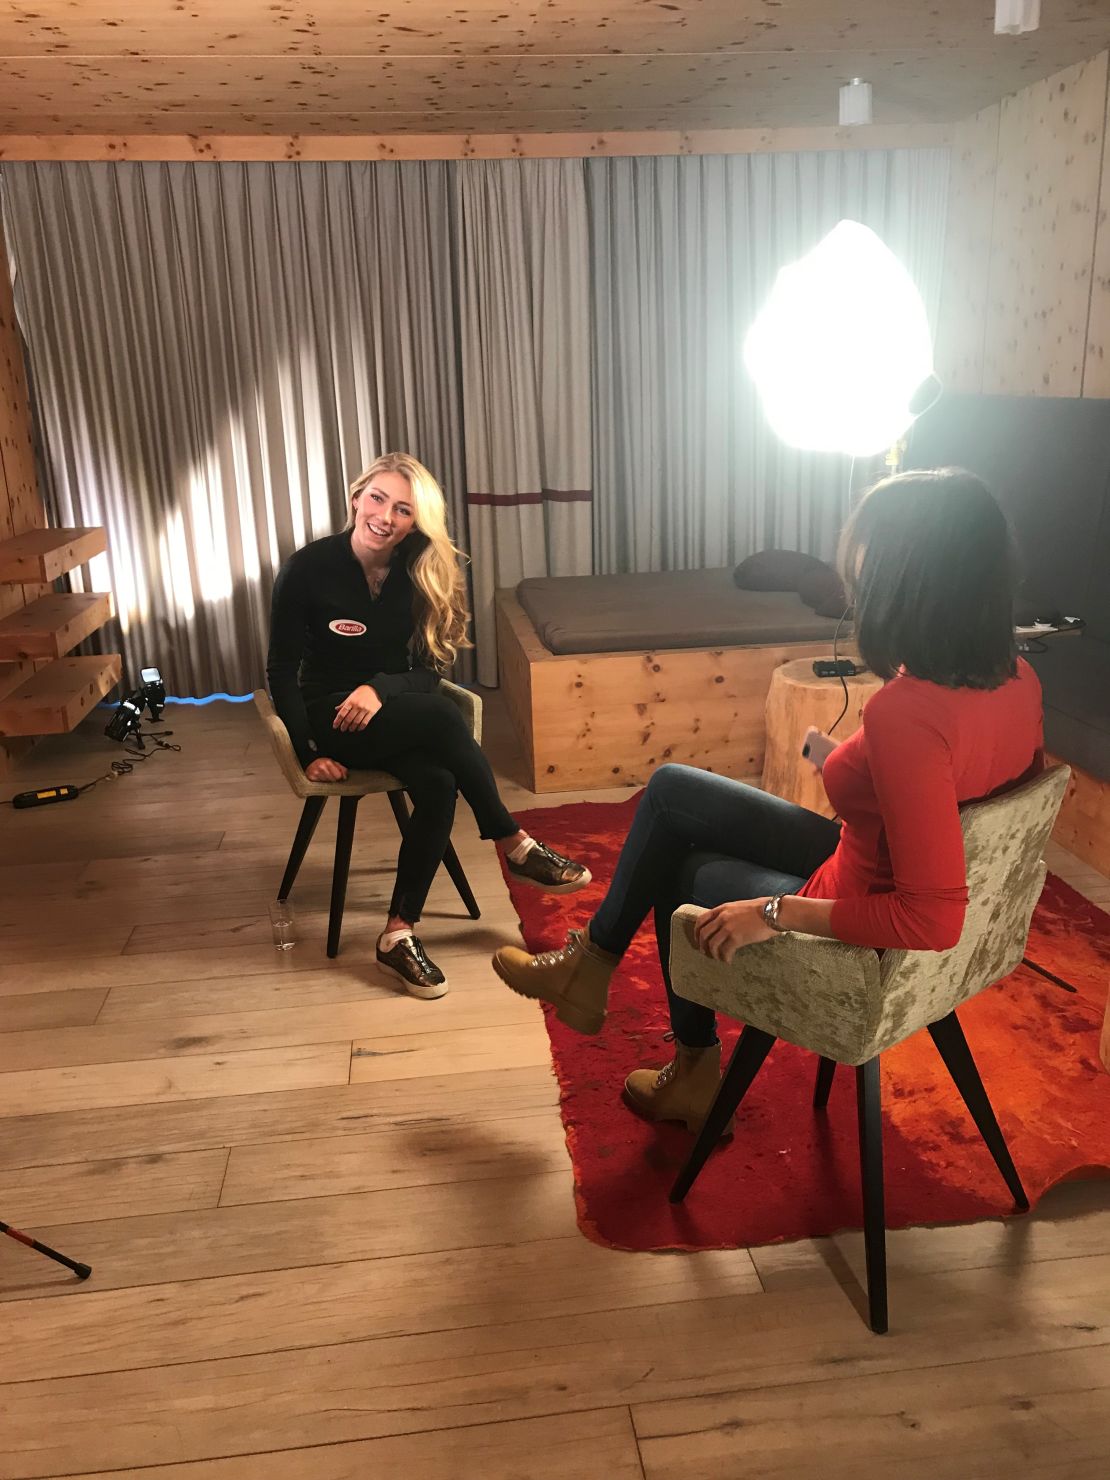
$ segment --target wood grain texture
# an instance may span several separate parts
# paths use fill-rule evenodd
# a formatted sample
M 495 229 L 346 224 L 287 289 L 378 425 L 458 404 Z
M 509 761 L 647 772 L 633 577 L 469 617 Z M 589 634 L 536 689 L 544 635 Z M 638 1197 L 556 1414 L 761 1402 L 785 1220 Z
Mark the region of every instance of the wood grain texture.
M 507 120 L 503 131 L 424 132 L 426 114 L 414 119 L 415 132 L 383 134 L 377 117 L 367 118 L 365 132 L 301 133 L 302 119 L 288 120 L 294 131 L 282 132 L 273 118 L 265 133 L 170 133 L 160 130 L 112 133 L 0 133 L 0 161 L 111 160 L 148 161 L 330 161 L 667 156 L 944 147 L 951 141 L 950 124 L 880 124 L 853 128 L 813 127 L 674 129 L 620 127 L 603 133 L 581 129 L 579 119 L 570 117 L 566 132 L 553 131 L 550 116 L 544 129 L 527 131 L 519 114 Z
M 91 1161 L 5 1172 L 4 1203 L 24 1226 L 115 1219 L 124 1208 L 131 1217 L 152 1213 L 193 1211 L 217 1206 L 229 1155 L 223 1148 L 168 1156 L 153 1155 L 114 1161 Z
M 983 391 L 995 394 L 1077 396 L 1082 392 L 1107 94 L 1107 54 L 1098 57 L 1003 100 L 1000 120 L 989 299 L 984 359 Z
M 527 1480 L 642 1480 L 643 1472 L 627 1409 L 614 1408 L 562 1417 L 468 1425 L 465 1430 L 410 1434 L 384 1439 L 312 1448 L 267 1458 L 265 1468 L 272 1480 L 361 1480 L 367 1476 L 418 1476 L 422 1480 L 484 1480 L 521 1475 L 520 1455 L 527 1455 Z M 103 1472 L 90 1480 L 256 1480 L 258 1461 L 249 1457 L 219 1462 L 130 1469 L 125 1474 Z
M 936 334 L 936 365 L 938 374 L 949 389 L 975 393 L 981 390 L 993 243 L 994 200 L 998 157 L 998 141 L 1001 107 L 997 104 L 959 123 L 953 131 L 945 254 L 941 299 Z
M 526 781 L 536 793 L 644 784 L 658 766 L 668 761 L 700 767 L 739 779 L 760 774 L 764 757 L 766 696 L 774 669 L 792 660 L 830 654 L 828 641 L 756 647 L 555 655 L 544 647 L 514 593 L 503 590 L 497 594 L 499 662 L 503 665 L 515 727 L 532 762 Z
M 1104 875 L 1110 874 L 1110 782 L 1099 779 L 1072 764 L 1072 775 L 1052 837 L 1055 841 L 1089 866 Z
M 861 726 L 864 705 L 883 683 L 872 674 L 865 673 L 846 678 L 843 687 L 837 679 L 817 679 L 810 660 L 796 660 L 779 666 L 772 675 L 766 701 L 766 750 L 761 783 L 762 789 L 824 816 L 833 817 L 836 813 L 827 796 L 819 773 L 801 753 L 806 732 L 812 726 L 828 735 L 836 724 L 835 739 L 843 742 Z
M 955 0 L 936 0 L 926 8 L 907 0 L 860 0 L 849 12 L 814 0 L 752 0 L 740 8 L 731 0 L 620 0 L 600 8 L 583 0 L 530 0 L 513 7 L 496 0 L 470 0 L 447 11 L 426 0 L 367 14 L 351 0 L 338 0 L 309 12 L 284 0 L 196 0 L 187 7 L 169 0 L 93 13 L 66 0 L 11 6 L 0 18 L 0 55 L 7 57 L 0 132 L 21 135 L 111 134 L 290 135 L 291 156 L 315 135 L 517 135 L 581 130 L 592 136 L 615 131 L 809 127 L 833 132 L 840 81 L 863 75 L 875 84 L 876 116 L 883 125 L 925 124 L 965 117 L 1034 81 L 1098 53 L 1110 40 L 1110 22 L 1101 7 L 1084 0 L 1052 0 L 1036 32 L 1017 43 L 993 36 L 987 10 Z
M 1099 190 L 1092 274 L 1090 312 L 1087 331 L 1083 394 L 1092 397 L 1110 397 L 1110 150 L 1107 146 L 1107 134 L 1110 129 L 1110 99 L 1102 131 L 1102 170 Z
M 1084 1461 L 1105 1453 L 1105 1417 L 1110 1399 L 1110 1346 L 1087 1353 L 1038 1354 L 1011 1362 L 955 1363 L 937 1374 L 935 1387 L 925 1400 L 914 1377 L 901 1374 L 835 1378 L 785 1391 L 721 1393 L 708 1397 L 633 1406 L 633 1417 L 648 1480 L 682 1480 L 693 1472 L 702 1480 L 733 1480 L 741 1444 L 745 1469 L 754 1474 L 785 1477 L 805 1474 L 813 1460 L 812 1423 L 822 1432 L 820 1471 L 823 1480 L 851 1480 L 860 1474 L 861 1454 L 878 1470 L 912 1480 L 953 1480 L 1025 1472 L 1025 1458 L 1050 1429 L 1056 1431 L 1055 1459 L 1062 1462 Z M 1017 1393 L 1036 1393 L 1035 1399 L 1020 1398 Z
M 80 1066 L 62 1069 L 11 1072 L 0 1077 L 0 1118 L 122 1105 L 149 1105 L 185 1099 L 201 1099 L 271 1090 L 344 1083 L 348 1080 L 350 1045 L 342 1043 L 214 1056 L 208 1055 L 182 1056 L 168 1063 L 160 1060 Z
M 370 1335 L 337 1346 L 281 1350 L 144 1369 L 136 1362 L 124 1369 L 34 1380 L 51 1337 L 29 1301 L 9 1305 L 34 1341 L 28 1379 L 7 1389 L 0 1464 L 12 1480 L 288 1449 L 462 1425 L 489 1418 L 517 1419 L 742 1390 L 775 1391 L 831 1376 L 847 1381 L 864 1374 L 904 1373 L 926 1403 L 938 1366 L 996 1361 L 1011 1363 L 1040 1352 L 1086 1359 L 1107 1349 L 1107 1326 L 1101 1315 L 1108 1292 L 1105 1258 L 1068 1260 L 1027 1270 L 955 1272 L 945 1282 L 947 1299 L 938 1302 L 936 1279 L 900 1280 L 895 1287 L 902 1321 L 895 1340 L 876 1342 L 842 1290 L 831 1282 L 820 1292 L 725 1296 L 703 1285 L 702 1298 L 542 1319 L 520 1318 L 502 1290 L 495 1294 L 481 1324 L 390 1336 L 378 1330 L 372 1309 L 363 1313 Z M 107 1332 L 72 1300 L 43 1302 L 68 1328 L 72 1340 L 62 1358 L 69 1367 L 106 1360 Z M 125 1305 L 126 1294 L 108 1293 L 101 1308 L 134 1318 L 145 1350 L 156 1315 L 152 1302 L 142 1313 Z M 442 1292 L 424 1290 L 412 1312 L 419 1322 L 434 1314 Z M 1015 1367 L 1014 1399 L 1036 1398 Z M 247 1340 L 249 1310 L 237 1316 L 238 1340 Z M 357 1324 L 354 1310 L 331 1312 L 333 1321 Z M 236 1339 L 222 1323 L 211 1347 Z M 1037 1457 L 1050 1458 L 1055 1436 L 1050 1430 Z M 322 1325 L 329 1317 L 315 1304 L 306 1315 Z M 83 1352 L 72 1349 L 86 1331 L 90 1344 Z M 521 1456 L 517 1473 L 527 1475 L 528 1456 Z M 814 1427 L 809 1441 L 820 1444 L 820 1427 Z M 674 1258 L 649 1256 L 649 1266 Z
M 306 938 L 286 961 L 268 944 L 200 946 L 170 923 L 141 955 L 91 956 L 84 935 L 96 910 L 128 927 L 133 904 L 175 916 L 193 894 L 197 932 L 223 919 L 222 903 L 282 866 L 289 835 L 279 818 L 252 837 L 251 820 L 269 807 L 263 772 L 241 794 L 219 789 L 219 827 L 174 822 L 154 793 L 97 788 L 27 867 L 0 863 L 0 915 L 28 950 L 48 935 L 52 957 L 0 972 L 0 1004 L 28 1017 L 0 1039 L 11 1072 L 0 1074 L 0 1214 L 25 1221 L 8 1196 L 43 1220 L 30 1229 L 94 1267 L 87 1285 L 9 1240 L 0 1240 L 0 1297 L 8 1349 L 19 1355 L 0 1383 L 0 1473 L 11 1480 L 145 1473 L 153 1477 L 421 1475 L 429 1480 L 636 1477 L 628 1407 L 635 1405 L 647 1472 L 682 1473 L 735 1475 L 734 1459 L 786 1480 L 819 1453 L 841 1468 L 854 1422 L 885 1473 L 929 1480 L 993 1480 L 1004 1473 L 1050 1480 L 1088 1480 L 1086 1440 L 1097 1425 L 1110 1323 L 1110 1182 L 1058 1189 L 1032 1217 L 960 1228 L 906 1230 L 890 1239 L 896 1333 L 878 1342 L 861 1322 L 859 1237 L 764 1249 L 631 1256 L 590 1243 L 577 1229 L 571 1171 L 540 1012 L 511 998 L 503 1026 L 488 950 L 518 930 L 494 854 L 462 815 L 454 839 L 484 909 L 482 922 L 458 920 L 446 889 L 421 926 L 453 982 L 449 998 L 426 1004 L 384 990 L 371 965 L 369 908 L 334 963 Z M 157 780 L 188 814 L 242 764 L 256 731 L 253 715 L 213 708 L 174 719 L 184 748 Z M 508 806 L 529 806 L 503 705 L 487 701 L 489 748 Z M 104 743 L 94 722 L 52 742 L 44 776 L 93 774 Z M 373 899 L 389 857 L 376 825 L 360 836 L 360 899 Z M 1087 865 L 1055 848 L 1052 862 L 1086 892 L 1110 885 Z M 326 897 L 327 849 L 306 863 L 306 898 Z M 392 1077 L 347 1083 L 353 1042 L 373 1051 L 356 1060 Z M 68 893 L 80 894 L 81 927 L 58 930 Z M 66 1024 L 108 993 L 95 1025 Z M 321 1049 L 295 1040 L 347 1034 Z
M 77 1248 L 95 1269 L 97 1291 L 143 1287 L 270 1270 L 288 1270 L 342 1263 L 462 1249 L 499 1250 L 510 1236 L 519 1243 L 572 1237 L 577 1229 L 566 1158 L 555 1172 L 526 1172 L 519 1166 L 506 1166 L 499 1177 L 389 1187 L 379 1192 L 339 1193 L 171 1213 L 126 1216 L 126 1209 L 93 1222 L 60 1221 L 39 1226 L 39 1232 L 49 1244 Z M 62 1268 L 27 1260 L 26 1252 L 14 1244 L 0 1243 L 0 1296 L 1 1300 L 74 1296 L 84 1291 Z

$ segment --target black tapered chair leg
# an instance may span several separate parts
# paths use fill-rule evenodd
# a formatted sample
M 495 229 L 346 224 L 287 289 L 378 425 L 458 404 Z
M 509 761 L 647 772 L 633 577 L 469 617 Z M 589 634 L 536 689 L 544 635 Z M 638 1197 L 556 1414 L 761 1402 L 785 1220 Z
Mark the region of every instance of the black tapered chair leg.
M 1011 1156 L 955 1011 L 930 1026 L 928 1030 L 951 1076 L 1019 1209 L 1029 1209 L 1029 1200 Z
M 278 900 L 285 900 L 290 893 L 326 803 L 327 797 L 312 796 L 305 799 L 303 809 L 277 896 Z
M 356 796 L 345 796 L 340 798 L 339 816 L 337 826 L 327 947 L 327 956 L 334 959 L 338 954 L 357 811 L 360 798 Z
M 815 1086 L 813 1104 L 814 1108 L 822 1110 L 827 1107 L 837 1065 L 835 1061 L 822 1056 L 819 1061 L 817 1076 Z
M 443 859 L 443 863 L 459 894 L 461 900 L 471 919 L 480 919 L 480 910 L 462 865 L 452 844 L 449 841 Z
M 669 1198 L 672 1203 L 682 1202 L 750 1086 L 776 1040 L 772 1035 L 749 1025 L 744 1027 L 705 1123 L 686 1162 L 672 1187 Z
M 480 918 L 480 910 L 464 870 L 452 843 L 448 842 L 443 858 L 443 864 L 453 882 L 470 917 L 475 920 Z M 388 792 L 389 800 L 400 830 L 403 835 L 410 816 L 405 795 L 402 791 Z
M 881 1112 L 881 1087 L 879 1061 L 877 1057 L 856 1068 L 860 1161 L 863 1202 L 867 1289 L 870 1327 L 876 1334 L 885 1334 L 888 1328 L 885 1210 Z
M 410 815 L 406 798 L 402 790 L 388 792 L 387 796 L 395 817 L 400 833 L 404 834 Z

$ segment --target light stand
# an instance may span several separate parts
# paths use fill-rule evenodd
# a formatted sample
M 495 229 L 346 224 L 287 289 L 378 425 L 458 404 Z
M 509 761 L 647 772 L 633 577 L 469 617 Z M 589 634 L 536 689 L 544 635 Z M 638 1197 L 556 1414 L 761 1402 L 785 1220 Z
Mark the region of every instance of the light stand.
M 92 1273 L 90 1265 L 75 1261 L 30 1236 L 15 1229 L 3 1221 L 0 1221 L 0 1232 L 44 1255 L 74 1272 L 80 1280 L 86 1280 Z

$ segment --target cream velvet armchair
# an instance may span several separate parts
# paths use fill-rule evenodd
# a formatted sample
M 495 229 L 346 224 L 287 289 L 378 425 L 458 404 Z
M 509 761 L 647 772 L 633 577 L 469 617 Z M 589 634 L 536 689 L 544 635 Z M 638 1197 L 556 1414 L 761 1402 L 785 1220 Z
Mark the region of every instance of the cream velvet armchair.
M 697 949 L 692 928 L 701 910 L 684 905 L 673 916 L 670 968 L 675 992 L 745 1023 L 706 1125 L 670 1194 L 673 1202 L 683 1200 L 777 1038 L 786 1040 L 820 1055 L 814 1104 L 824 1110 L 837 1063 L 856 1067 L 869 1313 L 872 1330 L 884 1333 L 888 1324 L 879 1065 L 879 1054 L 923 1028 L 927 1028 L 1020 1210 L 1029 1204 L 955 1012 L 961 1004 L 1014 969 L 1022 961 L 1031 919 L 1047 872 L 1042 856 L 1070 778 L 1068 767 L 1057 766 L 1004 795 L 965 807 L 962 812 L 969 904 L 959 944 L 944 952 L 863 949 L 794 932 L 740 951 L 729 966 L 712 960 Z
M 290 736 L 265 690 L 254 692 L 254 704 L 264 722 L 276 761 L 292 792 L 305 802 L 277 896 L 279 901 L 288 898 L 328 798 L 340 799 L 332 880 L 327 955 L 333 959 L 338 953 L 357 810 L 361 797 L 375 793 L 386 793 L 402 834 L 409 814 L 402 781 L 386 772 L 351 770 L 343 782 L 310 782 L 296 756 Z M 482 701 L 479 695 L 443 680 L 439 692 L 459 706 L 478 744 L 482 735 Z M 479 919 L 480 911 L 454 847 L 450 842 L 442 860 L 471 918 Z

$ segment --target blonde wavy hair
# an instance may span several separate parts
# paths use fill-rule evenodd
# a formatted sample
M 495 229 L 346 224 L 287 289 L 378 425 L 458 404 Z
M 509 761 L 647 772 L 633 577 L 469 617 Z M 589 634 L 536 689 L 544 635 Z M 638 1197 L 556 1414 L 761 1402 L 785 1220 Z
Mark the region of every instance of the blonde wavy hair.
M 354 527 L 357 499 L 377 475 L 387 472 L 402 475 L 409 485 L 414 513 L 417 551 L 409 559 L 409 575 L 420 597 L 421 611 L 418 640 L 425 654 L 441 672 L 453 665 L 461 648 L 472 646 L 466 635 L 469 617 L 462 563 L 467 557 L 454 545 L 447 531 L 445 498 L 439 484 L 429 470 L 408 453 L 383 454 L 358 475 L 349 487 L 347 529 Z

